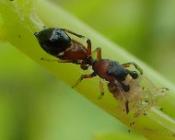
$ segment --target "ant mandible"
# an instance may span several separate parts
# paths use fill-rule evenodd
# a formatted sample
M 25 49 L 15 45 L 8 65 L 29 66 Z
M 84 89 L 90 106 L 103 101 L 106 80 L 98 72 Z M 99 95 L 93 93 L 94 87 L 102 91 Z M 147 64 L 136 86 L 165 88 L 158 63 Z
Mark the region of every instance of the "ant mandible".
M 133 79 L 138 79 L 139 75 L 136 71 L 132 71 L 128 69 L 127 68 L 131 65 L 133 65 L 142 75 L 143 71 L 142 70 L 136 63 L 132 62 L 127 63 L 123 64 L 119 64 L 119 63 L 109 59 L 103 59 L 101 55 L 101 48 L 96 48 L 94 52 L 98 53 L 97 54 L 96 59 L 93 59 L 92 56 L 91 46 L 91 42 L 88 38 L 87 41 L 87 47 L 86 47 L 81 43 L 71 38 L 68 34 L 68 33 L 76 36 L 80 38 L 85 38 L 85 37 L 79 34 L 73 32 L 69 30 L 60 28 L 48 28 L 34 34 L 38 40 L 41 47 L 48 53 L 60 59 L 61 60 L 51 60 L 42 58 L 42 60 L 51 61 L 57 61 L 63 63 L 69 63 L 80 64 L 80 67 L 84 70 L 88 69 L 89 66 L 92 66 L 93 72 L 90 74 L 82 75 L 73 87 L 77 86 L 82 80 L 88 78 L 92 78 L 96 76 L 98 76 L 108 82 L 108 88 L 111 93 L 115 96 L 117 95 L 115 94 L 120 94 L 125 97 L 125 92 L 129 92 L 130 88 L 130 85 L 124 83 L 128 75 Z M 129 102 L 126 97 L 125 100 L 125 109 L 128 114 L 129 111 Z M 101 96 L 105 95 L 104 94 L 102 82 L 100 82 L 100 87 Z

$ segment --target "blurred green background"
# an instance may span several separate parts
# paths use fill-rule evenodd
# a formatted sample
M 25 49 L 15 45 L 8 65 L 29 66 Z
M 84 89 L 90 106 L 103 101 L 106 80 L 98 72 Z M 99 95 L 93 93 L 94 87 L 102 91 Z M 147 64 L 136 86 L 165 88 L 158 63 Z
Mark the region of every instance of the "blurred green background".
M 28 58 L 9 44 L 0 43 L 0 48 L 0 120 L 0 140 L 22 140 L 24 139 L 37 140 L 93 140 L 134 139 L 144 139 L 143 137 L 134 135 L 132 131 L 128 134 L 128 129 L 115 119 L 102 111 L 77 94 L 77 93 L 60 81 L 50 75 L 50 74 L 37 64 Z M 175 0 L 95 0 L 91 1 L 83 0 L 50 0 L 64 8 L 99 32 L 136 56 L 165 76 L 166 78 L 175 83 L 175 76 L 174 72 L 175 66 L 175 4 Z

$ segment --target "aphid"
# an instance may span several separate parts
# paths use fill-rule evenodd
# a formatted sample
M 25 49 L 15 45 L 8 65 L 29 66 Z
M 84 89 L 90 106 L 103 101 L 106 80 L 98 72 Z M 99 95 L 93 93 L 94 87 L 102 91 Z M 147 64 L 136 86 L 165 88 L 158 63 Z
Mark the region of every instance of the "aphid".
M 59 58 L 59 60 L 50 60 L 42 58 L 42 60 L 51 61 L 57 61 L 61 63 L 69 63 L 80 64 L 80 67 L 84 70 L 88 69 L 89 65 L 91 65 L 92 61 L 91 52 L 91 42 L 88 38 L 87 41 L 87 47 L 86 47 L 81 43 L 71 38 L 68 34 L 71 34 L 79 38 L 86 38 L 83 36 L 66 29 L 56 28 L 48 28 L 39 32 L 35 32 L 34 34 L 38 40 L 40 44 L 41 47 L 48 53 L 56 57 L 57 58 Z
M 91 74 L 85 75 L 81 75 L 80 79 L 77 82 L 74 86 L 77 86 L 83 79 L 90 78 L 97 76 L 107 81 L 108 83 L 108 88 L 115 98 L 120 100 L 124 102 L 125 106 L 125 110 L 127 114 L 129 111 L 129 99 L 131 98 L 130 91 L 132 90 L 130 86 L 131 80 L 136 80 L 139 76 L 138 72 L 127 69 L 130 65 L 132 65 L 141 73 L 139 74 L 143 74 L 143 72 L 141 68 L 136 64 L 132 62 L 123 64 L 119 64 L 119 63 L 109 59 L 102 59 L 101 54 L 101 49 L 99 48 L 97 48 L 97 59 L 93 61 L 92 66 L 93 71 Z M 102 97 L 104 93 L 103 88 L 102 87 L 100 90 L 101 94 Z M 130 79 L 128 82 L 128 78 Z

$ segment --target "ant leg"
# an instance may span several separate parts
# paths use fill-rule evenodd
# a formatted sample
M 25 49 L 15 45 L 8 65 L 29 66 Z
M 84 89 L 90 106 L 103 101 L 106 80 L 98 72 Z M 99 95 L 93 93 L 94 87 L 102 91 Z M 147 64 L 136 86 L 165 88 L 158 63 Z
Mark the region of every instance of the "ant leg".
M 86 38 L 85 36 L 81 35 L 67 29 L 61 28 L 61 30 L 62 30 L 76 36 L 80 38 Z M 87 39 L 86 43 L 87 41 L 87 47 L 89 55 L 91 55 L 91 43 L 90 39 L 87 38 Z
M 97 48 L 92 52 L 95 53 L 96 52 L 97 61 L 101 60 L 102 56 L 101 55 L 101 48 L 97 47 L 99 48 Z
M 69 60 L 63 60 L 55 59 L 51 59 L 43 58 L 42 56 L 41 60 L 43 61 L 52 62 L 65 63 L 71 63 L 73 61 Z
M 123 83 L 116 81 L 115 80 L 115 84 L 119 86 L 117 86 L 119 92 L 120 92 L 121 95 L 124 100 L 125 108 L 126 113 L 128 114 L 129 112 L 129 102 L 126 96 L 127 96 L 124 92 L 123 94 L 123 89 L 126 93 L 127 91 L 125 91 L 126 89 L 125 90 L 123 86 L 125 86 L 125 89 L 127 86 L 127 90 L 129 89 L 129 85 L 124 85 Z
M 94 72 L 90 74 L 81 75 L 80 77 L 77 81 L 72 87 L 73 88 L 77 86 L 83 79 L 92 78 L 96 76 L 96 73 Z
M 85 36 L 81 35 L 67 29 L 61 28 L 61 30 L 62 30 L 76 36 L 80 38 L 85 38 Z
M 127 63 L 121 64 L 125 67 L 130 67 L 128 66 L 132 65 L 139 71 L 142 76 L 143 72 L 142 68 L 137 65 L 137 64 L 133 62 L 129 62 Z
M 121 82 L 120 83 L 121 85 L 123 90 L 125 91 L 123 92 L 128 92 L 130 90 L 130 86 L 125 84 Z
M 103 82 L 100 78 L 99 84 L 100 94 L 99 99 L 101 99 L 104 95 L 104 87 Z
M 86 43 L 87 41 L 87 50 L 89 55 L 91 55 L 92 51 L 91 50 L 91 43 L 90 39 L 87 39 Z
M 125 110 L 128 115 L 129 112 L 129 102 L 130 101 L 126 100 L 125 105 Z

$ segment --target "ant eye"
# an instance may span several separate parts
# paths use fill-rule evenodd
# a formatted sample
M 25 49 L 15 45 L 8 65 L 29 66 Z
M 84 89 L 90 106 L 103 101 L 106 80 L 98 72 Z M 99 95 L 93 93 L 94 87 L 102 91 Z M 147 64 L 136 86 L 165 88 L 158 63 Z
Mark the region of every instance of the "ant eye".
M 137 79 L 139 75 L 138 74 L 136 71 L 132 71 L 131 73 L 130 71 L 130 75 L 131 75 L 133 79 Z

